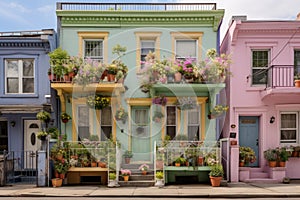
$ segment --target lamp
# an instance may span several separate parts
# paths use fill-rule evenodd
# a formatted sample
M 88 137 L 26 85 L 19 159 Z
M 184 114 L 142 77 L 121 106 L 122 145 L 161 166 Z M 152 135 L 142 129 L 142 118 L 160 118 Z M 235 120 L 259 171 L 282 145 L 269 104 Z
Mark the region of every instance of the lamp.
M 273 115 L 270 119 L 270 122 L 271 124 L 275 122 L 275 117 Z
M 16 123 L 15 121 L 11 121 L 10 124 L 12 127 L 15 127 Z

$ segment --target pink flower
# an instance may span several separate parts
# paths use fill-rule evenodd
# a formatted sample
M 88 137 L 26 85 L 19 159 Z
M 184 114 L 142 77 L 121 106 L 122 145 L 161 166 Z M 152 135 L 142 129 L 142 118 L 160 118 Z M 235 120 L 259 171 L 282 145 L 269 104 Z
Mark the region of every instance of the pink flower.
M 128 169 L 121 169 L 121 175 L 123 176 L 127 176 L 131 175 L 131 171 Z

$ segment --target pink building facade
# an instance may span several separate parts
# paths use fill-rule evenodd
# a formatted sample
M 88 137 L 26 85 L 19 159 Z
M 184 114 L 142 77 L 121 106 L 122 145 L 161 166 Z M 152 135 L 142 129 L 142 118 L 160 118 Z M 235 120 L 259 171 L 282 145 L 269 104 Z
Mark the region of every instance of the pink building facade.
M 240 17 L 233 17 L 229 27 L 220 48 L 221 53 L 231 54 L 232 62 L 230 69 L 232 76 L 228 78 L 223 96 L 230 108 L 227 114 L 223 129 L 223 137 L 234 136 L 238 144 L 230 147 L 230 165 L 228 179 L 232 182 L 242 181 L 249 182 L 253 181 L 272 182 L 281 182 L 284 176 L 292 179 L 300 179 L 300 172 L 297 168 L 300 164 L 300 157 L 290 157 L 286 164 L 286 167 L 280 167 L 270 168 L 264 156 L 264 151 L 270 148 L 283 147 L 294 147 L 299 145 L 300 141 L 300 88 L 296 87 L 294 81 L 296 77 L 300 72 L 300 20 L 288 21 L 251 21 L 242 16 Z M 239 146 L 248 146 L 254 149 L 257 159 L 247 167 L 239 167 Z

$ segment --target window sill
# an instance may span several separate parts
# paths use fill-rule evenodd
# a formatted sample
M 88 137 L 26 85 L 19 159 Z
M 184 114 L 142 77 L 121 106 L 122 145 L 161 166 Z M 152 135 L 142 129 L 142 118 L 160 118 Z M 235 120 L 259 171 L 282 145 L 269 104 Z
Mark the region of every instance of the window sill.
M 40 96 L 36 94 L 2 94 L 4 95 L 0 95 L 1 98 L 18 98 L 22 97 L 23 98 L 37 98 Z

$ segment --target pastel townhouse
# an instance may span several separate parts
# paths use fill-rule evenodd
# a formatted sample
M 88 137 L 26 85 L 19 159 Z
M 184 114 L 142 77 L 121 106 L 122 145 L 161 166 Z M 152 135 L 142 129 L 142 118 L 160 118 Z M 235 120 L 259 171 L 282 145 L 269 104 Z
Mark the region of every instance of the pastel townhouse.
M 70 68 L 76 68 L 77 76 L 70 78 L 51 78 L 51 88 L 56 90 L 61 113 L 66 112 L 72 118 L 66 123 L 62 123 L 60 128 L 67 136 L 67 141 L 83 142 L 92 137 L 99 141 L 113 140 L 121 145 L 121 156 L 126 152 L 130 154 L 131 160 L 137 170 L 137 164 L 147 163 L 153 171 L 156 166 L 155 161 L 156 144 L 161 143 L 168 135 L 172 140 L 180 137 L 186 140 L 199 142 L 212 141 L 215 145 L 220 136 L 220 128 L 216 120 L 212 120 L 207 117 L 213 105 L 219 101 L 219 92 L 225 88 L 225 84 L 221 82 L 212 82 L 208 84 L 200 80 L 189 83 L 187 78 L 175 82 L 174 75 L 167 83 L 165 67 L 162 73 L 148 75 L 144 75 L 151 60 L 185 60 L 189 58 L 196 62 L 205 58 L 207 50 L 219 48 L 219 30 L 225 10 L 216 9 L 216 4 L 212 3 L 175 3 L 72 3 L 62 2 L 57 4 L 56 10 L 59 40 L 59 46 L 62 51 L 66 51 L 72 63 L 78 62 L 87 67 L 92 65 L 93 69 L 99 68 L 100 74 L 90 77 L 91 71 L 85 71 L 86 68 L 74 65 Z M 92 169 L 85 170 L 86 174 L 81 176 L 78 167 L 73 169 L 73 175 L 68 175 L 68 183 L 83 183 L 86 176 L 97 176 Z M 169 173 L 166 181 L 173 182 L 189 179 L 185 174 L 183 168 Z M 127 68 L 112 81 L 106 73 L 111 71 L 110 67 L 121 67 L 120 63 Z M 193 105 L 189 110 L 179 109 L 178 99 L 182 100 L 181 104 Z M 120 112 L 125 112 L 126 116 L 122 121 L 117 117 Z M 205 168 L 205 172 L 203 180 L 207 181 L 209 168 Z M 126 164 L 122 157 L 120 167 L 133 167 Z M 155 121 L 156 114 L 162 117 L 162 121 Z M 103 102 L 98 106 L 96 97 Z M 197 177 L 197 172 L 192 172 L 191 176 Z M 154 103 L 154 97 L 158 97 L 158 103 Z
M 6 174 L 7 177 L 13 178 L 18 176 L 21 182 L 21 177 L 28 176 L 34 177 L 36 168 L 36 151 L 41 149 L 41 142 L 37 138 L 37 134 L 41 129 L 41 123 L 36 117 L 37 113 L 42 110 L 46 110 L 52 112 L 54 109 L 50 104 L 51 93 L 50 84 L 47 80 L 47 71 L 50 66 L 48 53 L 52 51 L 56 48 L 56 32 L 52 29 L 44 29 L 40 30 L 5 32 L 0 32 L 0 68 L 1 72 L 0 81 L 0 125 L 1 129 L 0 134 L 0 149 L 2 156 L 4 151 L 8 152 L 9 160 L 14 162 L 8 167 L 17 173 L 11 172 Z M 1 170 L 1 184 L 3 179 L 4 170 Z M 35 182 L 35 178 L 30 180 Z M 52 119 L 55 119 L 54 114 Z M 30 175 L 26 174 L 28 171 Z
M 228 138 L 232 136 L 231 140 L 237 140 L 239 145 L 230 147 L 231 158 L 230 161 L 230 173 L 229 178 L 231 182 L 241 181 L 252 182 L 258 181 L 263 182 L 282 182 L 285 177 L 292 179 L 298 179 L 300 175 L 298 168 L 300 161 L 298 157 L 292 157 L 292 152 L 297 150 L 299 143 L 299 109 L 300 111 L 299 89 L 295 81 L 299 77 L 300 44 L 299 19 L 293 20 L 247 20 L 247 16 L 233 16 L 230 24 L 220 48 L 222 53 L 227 53 L 231 55 L 232 59 L 230 70 L 234 75 L 230 77 L 226 83 L 226 92 L 222 96 L 227 99 L 229 107 L 226 120 L 224 124 L 223 137 Z M 255 153 L 256 159 L 249 163 L 247 167 L 239 167 L 239 162 L 242 156 L 239 151 L 239 147 L 250 147 Z M 282 150 L 287 150 L 288 154 L 288 160 L 285 167 L 274 167 L 267 161 L 272 160 L 280 161 L 281 157 L 278 153 Z

